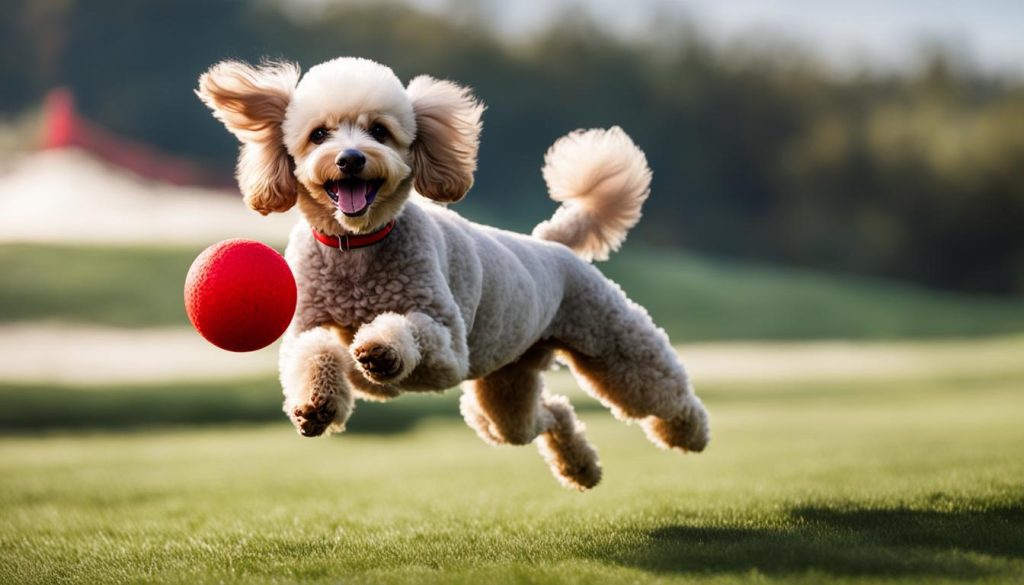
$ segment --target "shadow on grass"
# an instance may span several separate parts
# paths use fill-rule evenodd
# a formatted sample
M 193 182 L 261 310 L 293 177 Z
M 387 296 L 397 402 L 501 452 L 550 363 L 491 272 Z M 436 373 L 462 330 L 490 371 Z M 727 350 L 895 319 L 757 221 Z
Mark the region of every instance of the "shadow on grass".
M 676 525 L 650 531 L 646 543 L 631 550 L 597 551 L 596 556 L 602 559 L 655 572 L 693 574 L 743 574 L 754 572 L 776 576 L 810 573 L 843 576 L 941 577 L 967 579 L 978 579 L 1000 575 L 1006 571 L 1005 561 L 1024 561 L 1024 494 L 1011 503 L 983 506 L 961 506 L 959 510 L 945 510 L 946 505 L 936 505 L 937 510 L 901 508 L 865 508 L 810 506 L 794 508 L 790 513 L 790 521 L 777 528 L 704 527 Z
M 0 434 L 16 434 L 54 431 L 131 430 L 163 426 L 203 426 L 244 423 L 286 422 L 286 418 L 281 408 L 281 390 L 274 378 L 226 382 L 196 383 L 176 383 L 122 387 L 98 387 L 72 388 L 25 384 L 0 384 Z M 456 392 L 452 391 L 444 395 L 406 395 L 388 403 L 359 402 L 345 432 L 390 434 L 408 431 L 424 420 L 436 417 L 459 417 Z

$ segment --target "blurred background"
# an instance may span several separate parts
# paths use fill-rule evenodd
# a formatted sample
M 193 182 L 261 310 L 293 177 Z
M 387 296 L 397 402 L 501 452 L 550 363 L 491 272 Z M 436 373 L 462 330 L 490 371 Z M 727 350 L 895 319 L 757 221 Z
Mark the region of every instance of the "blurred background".
M 258 0 L 0 0 L 0 582 L 280 581 L 279 577 L 451 583 L 609 580 L 641 582 L 724 574 L 723 582 L 763 581 L 758 576 L 923 581 L 1024 580 L 1022 383 L 1024 366 L 1024 4 L 1019 1 L 577 0 Z M 216 350 L 190 328 L 181 300 L 185 274 L 199 251 L 224 238 L 254 237 L 282 250 L 296 212 L 263 217 L 245 208 L 231 176 L 238 145 L 192 93 L 199 74 L 221 59 L 290 59 L 305 68 L 342 54 L 379 59 L 405 80 L 424 73 L 466 84 L 487 104 L 476 186 L 456 211 L 481 222 L 524 232 L 553 213 L 540 173 L 544 152 L 555 139 L 573 129 L 621 125 L 646 152 L 655 177 L 643 218 L 619 253 L 599 266 L 668 331 L 712 415 L 713 443 L 699 458 L 658 451 L 579 390 L 563 369 L 547 376 L 551 390 L 571 396 L 607 468 L 606 480 L 586 497 L 560 490 L 532 448 L 494 449 L 481 443 L 458 417 L 458 392 L 360 405 L 341 437 L 311 441 L 299 438 L 281 413 L 275 347 L 244 355 Z
M 470 84 L 488 107 L 477 188 L 461 210 L 481 220 L 524 231 L 551 214 L 538 170 L 545 148 L 573 128 L 620 124 L 645 148 L 656 175 L 646 220 L 632 241 L 701 255 L 896 279 L 935 289 L 1007 296 L 1024 294 L 1024 57 L 1020 39 L 1024 9 L 1012 2 L 828 3 L 809 11 L 803 3 L 640 1 L 625 9 L 618 2 L 526 2 L 418 0 L 413 2 L 133 2 L 105 0 L 37 2 L 4 0 L 1 113 L 8 127 L 2 142 L 7 152 L 38 148 L 45 96 L 56 87 L 66 88 L 82 117 L 107 130 L 188 161 L 229 187 L 236 145 L 191 94 L 197 75 L 218 59 L 287 58 L 307 67 L 338 55 L 362 55 L 390 65 L 403 80 L 424 72 Z
M 544 151 L 556 138 L 576 128 L 622 125 L 645 150 L 654 171 L 653 193 L 625 249 L 600 267 L 654 314 L 676 342 L 964 338 L 1024 331 L 1024 41 L 1024 7 L 1012 2 L 941 3 L 827 2 L 818 4 L 644 0 L 625 8 L 617 1 L 504 3 L 497 0 L 174 2 L 1 0 L 0 7 L 0 149 L 0 319 L 8 349 L 0 378 L 35 383 L 83 384 L 271 374 L 274 351 L 236 357 L 207 347 L 189 330 L 181 305 L 181 283 L 191 259 L 208 244 L 229 237 L 255 237 L 282 248 L 294 215 L 263 218 L 243 208 L 231 175 L 237 146 L 192 93 L 198 75 L 218 59 L 286 58 L 307 67 L 338 55 L 361 55 L 390 65 L 403 80 L 424 72 L 468 84 L 488 106 L 476 185 L 458 211 L 482 222 L 524 232 L 553 212 L 539 171 Z M 63 368 L 51 365 L 46 349 L 68 334 L 78 336 Z M 145 332 L 154 342 L 136 343 Z

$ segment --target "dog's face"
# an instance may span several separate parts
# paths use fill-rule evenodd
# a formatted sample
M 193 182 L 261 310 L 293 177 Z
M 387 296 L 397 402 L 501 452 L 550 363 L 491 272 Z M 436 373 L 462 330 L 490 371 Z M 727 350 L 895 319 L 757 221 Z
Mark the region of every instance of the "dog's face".
M 288 106 L 282 126 L 284 143 L 295 164 L 294 175 L 310 196 L 299 201 L 307 215 L 332 218 L 348 231 L 357 233 L 385 223 L 398 212 L 410 191 L 413 163 L 411 149 L 417 130 L 412 104 L 403 86 L 390 69 L 366 60 L 344 59 L 322 64 L 312 68 L 299 83 Z
M 248 206 L 262 213 L 285 210 L 297 202 L 312 226 L 327 234 L 364 233 L 384 225 L 400 211 L 413 186 L 423 195 L 444 203 L 460 200 L 473 183 L 482 107 L 467 90 L 449 82 L 419 76 L 405 88 L 389 68 L 365 59 L 340 58 L 315 66 L 300 80 L 295 65 L 267 65 L 257 68 L 231 61 L 216 65 L 200 78 L 199 96 L 242 142 L 237 176 Z

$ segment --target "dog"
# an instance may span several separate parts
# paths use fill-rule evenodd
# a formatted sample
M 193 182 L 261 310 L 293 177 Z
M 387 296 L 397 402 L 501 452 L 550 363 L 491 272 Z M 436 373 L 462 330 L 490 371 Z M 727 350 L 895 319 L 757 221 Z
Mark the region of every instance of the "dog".
M 264 215 L 298 206 L 303 218 L 291 232 L 285 256 L 298 282 L 298 308 L 279 350 L 285 412 L 303 436 L 342 432 L 356 399 L 389 400 L 404 392 L 439 392 L 463 384 L 460 411 L 470 427 L 487 443 L 521 445 L 536 441 L 555 477 L 565 486 L 585 491 L 600 482 L 602 468 L 567 398 L 546 392 L 541 375 L 556 359 L 567 364 L 584 389 L 624 421 L 638 421 L 654 444 L 687 452 L 702 452 L 709 439 L 708 416 L 667 336 L 640 307 L 590 263 L 616 251 L 638 219 L 652 179 L 644 154 L 621 129 L 575 131 L 556 141 L 546 154 L 543 174 L 551 196 L 561 207 L 528 236 L 470 222 L 445 206 L 462 199 L 473 185 L 484 106 L 466 87 L 421 75 L 404 86 L 390 68 L 366 59 L 344 57 L 318 64 L 302 75 L 297 64 L 271 61 L 255 66 L 235 61 L 218 62 L 200 77 L 196 94 L 241 143 L 236 176 L 247 206 Z

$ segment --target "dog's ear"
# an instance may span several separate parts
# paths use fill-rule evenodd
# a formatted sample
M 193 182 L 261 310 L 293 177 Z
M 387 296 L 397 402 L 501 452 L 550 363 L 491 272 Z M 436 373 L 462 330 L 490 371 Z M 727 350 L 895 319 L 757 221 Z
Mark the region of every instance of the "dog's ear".
M 294 164 L 284 145 L 281 125 L 300 75 L 299 66 L 289 63 L 269 63 L 256 67 L 236 61 L 222 61 L 212 67 L 199 78 L 199 86 L 195 93 L 212 110 L 214 115 L 242 143 L 236 174 L 240 189 L 248 206 L 264 215 L 274 211 L 285 211 L 295 204 L 299 187 L 294 175 Z
M 417 127 L 417 135 L 411 147 L 414 170 L 414 186 L 419 193 L 436 201 L 448 203 L 461 200 L 472 186 L 476 167 L 483 106 L 468 89 L 447 81 L 437 80 L 427 76 L 420 76 L 410 81 L 407 91 L 414 110 Z

